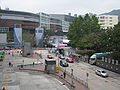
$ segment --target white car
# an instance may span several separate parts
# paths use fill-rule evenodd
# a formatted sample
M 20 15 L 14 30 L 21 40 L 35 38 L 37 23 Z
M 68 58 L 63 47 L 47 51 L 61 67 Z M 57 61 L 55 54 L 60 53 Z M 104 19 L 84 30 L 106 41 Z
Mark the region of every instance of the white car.
M 108 77 L 108 73 L 107 72 L 103 70 L 98 69 L 94 72 L 98 75 L 104 77 Z

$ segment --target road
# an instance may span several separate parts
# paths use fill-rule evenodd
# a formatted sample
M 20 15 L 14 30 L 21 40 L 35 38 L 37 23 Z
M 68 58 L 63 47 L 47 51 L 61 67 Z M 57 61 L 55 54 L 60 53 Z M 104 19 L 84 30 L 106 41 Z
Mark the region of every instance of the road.
M 119 74 L 106 70 L 109 74 L 109 77 L 105 78 L 99 76 L 95 74 L 95 70 L 97 69 L 101 69 L 100 67 L 94 66 L 87 63 L 85 63 L 81 61 L 80 63 L 69 63 L 69 67 L 66 68 L 66 69 L 68 72 L 72 72 L 71 71 L 72 68 L 73 70 L 74 77 L 75 76 L 78 78 L 82 79 L 84 81 L 88 82 L 88 87 L 89 85 L 90 90 L 120 90 L 120 74 Z M 57 60 L 57 64 L 59 59 L 57 58 L 59 57 L 57 57 L 53 54 L 54 55 L 56 60 Z M 47 53 L 44 54 L 44 52 L 42 52 L 43 55 L 47 55 Z M 88 79 L 86 74 L 87 73 L 89 74 Z M 62 68 L 65 69 L 63 66 Z
M 75 70 L 73 72 L 75 76 L 83 80 L 88 82 L 88 86 L 89 86 L 91 90 L 119 90 L 120 88 L 120 75 L 107 70 L 106 70 L 109 74 L 110 76 L 106 78 L 101 77 L 95 74 L 95 72 L 96 68 L 100 68 L 96 66 L 92 66 L 86 63 L 83 62 L 70 64 L 69 63 L 70 67 L 66 69 L 68 72 L 71 72 L 71 69 Z M 88 79 L 86 74 L 87 73 L 89 74 Z

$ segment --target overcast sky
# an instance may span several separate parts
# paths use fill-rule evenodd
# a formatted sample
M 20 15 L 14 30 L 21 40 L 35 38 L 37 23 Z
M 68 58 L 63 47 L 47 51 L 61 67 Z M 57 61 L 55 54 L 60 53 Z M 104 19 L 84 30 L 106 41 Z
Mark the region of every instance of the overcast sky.
M 65 14 L 72 13 L 72 15 L 76 14 L 80 14 L 83 15 L 90 12 L 90 13 L 99 14 L 112 11 L 113 10 L 120 9 L 120 0 L 0 0 L 0 4 L 2 9 L 9 8 L 11 10 L 22 11 L 35 13 L 42 12 L 50 14 L 54 13 L 55 14 Z

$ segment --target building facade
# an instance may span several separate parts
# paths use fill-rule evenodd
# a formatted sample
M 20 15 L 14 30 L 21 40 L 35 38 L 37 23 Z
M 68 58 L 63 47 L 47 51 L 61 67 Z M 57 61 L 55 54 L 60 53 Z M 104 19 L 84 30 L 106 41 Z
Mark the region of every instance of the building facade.
M 7 43 L 12 42 L 14 42 L 18 40 L 18 38 L 15 37 L 19 37 L 18 32 L 19 31 L 15 29 L 18 29 L 18 27 L 21 32 L 21 35 L 20 35 L 22 39 L 19 39 L 24 41 L 27 42 L 31 42 L 32 44 L 34 40 L 35 42 L 34 38 L 35 40 L 34 36 L 35 38 L 35 28 L 39 27 L 39 15 L 31 13 L 18 11 L 8 10 L 1 10 L 0 8 L 0 33 L 6 33 L 7 35 Z M 17 31 L 17 33 L 15 32 Z
M 36 43 L 35 37 L 36 33 L 35 32 L 36 28 L 44 28 L 44 30 L 50 30 L 48 29 L 55 31 L 53 32 L 61 33 L 61 35 L 68 32 L 69 30 L 69 26 L 72 21 L 73 21 L 74 17 L 69 15 L 59 14 L 48 14 L 41 12 L 37 14 L 35 14 L 27 12 L 22 11 L 18 11 L 8 10 L 10 9 L 4 10 L 0 9 L 0 33 L 6 33 L 7 35 L 7 40 L 8 44 L 10 42 L 14 42 L 18 41 L 22 43 L 23 41 L 26 42 Z M 31 45 L 34 46 L 34 45 L 35 44 Z M 16 40 L 15 38 L 16 36 Z M 21 38 L 18 38 L 19 37 Z
M 102 29 L 113 28 L 114 26 L 114 25 L 118 24 L 118 16 L 116 15 L 97 15 L 98 20 L 100 25 Z
M 62 29 L 62 21 L 58 19 L 52 18 L 51 16 L 50 21 L 50 29 L 55 32 L 63 30 Z
M 50 15 L 42 12 L 40 12 L 39 14 L 38 12 L 39 18 L 39 27 L 41 28 L 50 29 Z
M 61 20 L 62 23 L 61 24 L 62 28 L 61 29 L 62 32 L 68 32 L 69 30 L 69 26 L 72 21 L 73 21 L 74 17 L 69 15 L 59 14 L 50 14 L 51 17 L 55 19 Z
M 17 24 L 21 25 L 21 28 L 27 28 L 27 29 L 31 28 L 35 28 L 39 26 L 39 15 L 34 14 L 26 12 L 15 11 L 7 10 L 0 10 L 0 27 L 15 28 L 13 27 Z

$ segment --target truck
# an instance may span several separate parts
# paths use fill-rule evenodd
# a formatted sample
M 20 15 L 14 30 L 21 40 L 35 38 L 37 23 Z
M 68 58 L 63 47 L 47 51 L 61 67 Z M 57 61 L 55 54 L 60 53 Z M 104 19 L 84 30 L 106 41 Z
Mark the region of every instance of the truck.
M 99 58 L 110 56 L 111 52 L 106 52 L 104 53 L 94 53 L 90 58 L 89 63 L 91 64 L 95 64 L 97 59 L 101 59 Z

